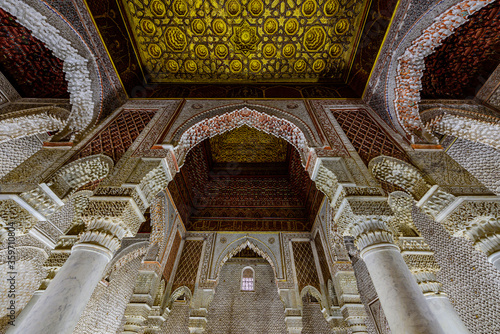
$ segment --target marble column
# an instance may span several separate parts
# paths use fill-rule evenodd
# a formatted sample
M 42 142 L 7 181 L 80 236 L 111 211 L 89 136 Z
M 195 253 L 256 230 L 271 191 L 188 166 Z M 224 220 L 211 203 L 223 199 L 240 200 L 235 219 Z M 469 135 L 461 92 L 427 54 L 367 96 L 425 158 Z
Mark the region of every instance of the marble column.
M 451 302 L 447 296 L 443 294 L 431 294 L 425 296 L 429 306 L 431 310 L 435 315 L 438 319 L 441 326 L 446 333 L 461 334 L 471 334 L 456 312 Z
M 387 225 L 382 219 L 374 217 L 368 217 L 358 220 L 351 230 L 355 239 L 355 243 L 360 251 L 360 255 L 365 262 L 392 333 L 419 334 L 445 334 L 432 311 L 415 279 L 404 261 L 399 249 L 393 242 L 392 234 Z
M 466 228 L 465 235 L 473 242 L 475 247 L 486 254 L 489 262 L 493 264 L 500 271 L 500 218 L 484 217 Z
M 95 288 L 101 279 L 104 271 L 113 254 L 120 246 L 120 241 L 126 233 L 117 219 L 109 218 L 103 218 L 92 221 L 87 231 L 81 234 L 80 240 L 72 249 L 71 254 L 45 291 L 27 314 L 24 322 L 13 328 L 15 334 L 71 334 L 92 295 Z

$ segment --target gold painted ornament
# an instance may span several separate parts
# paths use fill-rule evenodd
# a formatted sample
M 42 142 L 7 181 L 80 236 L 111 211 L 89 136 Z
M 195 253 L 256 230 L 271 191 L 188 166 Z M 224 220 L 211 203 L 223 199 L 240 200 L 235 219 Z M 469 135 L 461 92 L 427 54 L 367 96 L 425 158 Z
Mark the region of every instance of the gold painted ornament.
M 187 3 L 183 0 L 175 0 L 172 7 L 174 11 L 177 15 L 182 17 L 186 16 L 186 15 L 188 11 L 188 7 Z
M 266 44 L 263 49 L 263 53 L 266 58 L 270 58 L 274 56 L 276 53 L 276 47 L 272 44 Z
M 322 72 L 325 68 L 326 66 L 325 62 L 321 59 L 317 59 L 313 64 L 313 66 L 312 67 L 314 72 L 318 73 Z
M 141 23 L 141 30 L 145 33 L 149 35 L 153 35 L 156 31 L 156 28 L 154 24 L 149 20 L 143 20 Z
M 298 31 L 299 25 L 297 19 L 293 18 L 291 19 L 289 19 L 285 24 L 285 31 L 288 35 L 292 35 L 296 33 Z
M 241 61 L 237 59 L 234 59 L 230 64 L 230 68 L 233 73 L 237 73 L 241 72 L 241 71 L 243 67 Z
M 263 2 L 260 0 L 251 0 L 249 3 L 248 8 L 249 12 L 254 16 L 259 16 L 263 12 L 264 6 Z
M 346 33 L 349 29 L 349 23 L 347 19 L 342 19 L 338 21 L 335 26 L 335 33 L 339 35 L 342 35 Z
M 326 16 L 333 16 L 339 11 L 340 5 L 338 1 L 336 0 L 329 0 L 325 3 L 324 8 L 324 12 Z
M 148 48 L 148 51 L 150 55 L 154 58 L 159 58 L 161 55 L 161 49 L 158 45 L 154 44 L 150 44 Z
M 168 60 L 166 66 L 167 70 L 170 72 L 174 73 L 178 72 L 179 68 L 179 67 L 178 63 L 174 60 Z
M 205 32 L 206 26 L 205 28 L 205 23 L 200 19 L 196 19 L 192 21 L 191 27 L 194 33 L 201 35 Z
M 167 46 L 173 51 L 176 52 L 181 52 L 185 49 L 187 44 L 187 40 L 185 34 L 179 28 L 175 27 L 170 27 L 166 29 L 165 37 Z
M 197 65 L 195 61 L 191 60 L 187 60 L 184 64 L 185 69 L 188 73 L 192 73 L 196 72 L 197 68 Z
M 257 33 L 257 28 L 249 25 L 246 20 L 240 27 L 233 27 L 233 34 L 231 37 L 231 42 L 233 43 L 235 50 L 241 52 L 246 55 L 251 51 L 255 51 L 258 43 L 260 42 L 260 38 Z
M 307 17 L 311 16 L 316 12 L 317 6 L 316 2 L 313 0 L 307 0 L 303 3 L 302 8 L 302 13 Z
M 342 46 L 340 43 L 336 43 L 332 45 L 329 51 L 330 56 L 334 58 L 336 58 L 340 56 L 342 54 L 343 50 Z
M 160 0 L 156 0 L 151 3 L 151 9 L 152 13 L 156 15 L 161 17 L 165 15 L 166 11 L 165 6 Z
M 239 2 L 236 0 L 229 0 L 226 4 L 226 9 L 230 16 L 237 16 L 240 12 L 241 8 Z
M 278 29 L 278 23 L 275 19 L 271 18 L 267 20 L 266 21 L 264 25 L 264 30 L 266 33 L 271 35 L 275 33 Z
M 215 51 L 216 56 L 220 58 L 225 58 L 228 54 L 228 50 L 226 46 L 222 44 L 220 44 L 216 46 Z
M 251 60 L 253 61 L 250 61 L 249 67 L 252 72 L 258 72 L 260 71 L 262 66 L 260 61 L 256 60 Z
M 223 35 L 226 33 L 227 27 L 225 22 L 221 19 L 217 19 L 213 21 L 212 26 L 214 32 L 218 35 Z
M 303 72 L 306 68 L 307 66 L 306 62 L 302 59 L 300 59 L 295 62 L 294 67 L 295 71 L 299 73 Z
M 317 26 L 310 28 L 305 34 L 304 47 L 309 51 L 319 51 L 322 46 L 324 45 L 326 37 L 326 34 L 323 28 L 319 26 Z
M 207 47 L 204 45 L 197 45 L 195 49 L 195 52 L 198 57 L 204 59 L 208 56 L 209 52 Z
M 289 58 L 294 55 L 295 51 L 295 46 L 292 44 L 287 44 L 283 49 L 283 55 L 288 58 Z

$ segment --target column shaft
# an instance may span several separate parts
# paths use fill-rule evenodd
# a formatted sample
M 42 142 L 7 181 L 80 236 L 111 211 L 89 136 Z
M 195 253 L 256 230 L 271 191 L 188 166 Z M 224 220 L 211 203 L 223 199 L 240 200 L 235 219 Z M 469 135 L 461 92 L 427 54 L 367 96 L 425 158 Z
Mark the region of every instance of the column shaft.
M 101 246 L 86 244 L 80 244 L 73 247 L 72 253 L 46 290 L 28 313 L 24 321 L 19 326 L 13 327 L 13 333 L 20 334 L 71 334 L 86 306 L 106 267 L 112 256 L 112 252 Z
M 439 322 L 445 333 L 462 334 L 470 334 L 469 330 L 465 326 L 453 307 L 449 299 L 446 295 L 440 295 L 433 294 L 425 296 L 431 310 L 439 320 Z
M 403 259 L 399 250 L 395 245 L 383 243 L 368 247 L 361 252 L 361 255 L 366 264 L 386 317 L 392 332 L 396 333 L 415 334 L 444 334 L 437 320 L 431 310 L 415 279 L 411 273 Z

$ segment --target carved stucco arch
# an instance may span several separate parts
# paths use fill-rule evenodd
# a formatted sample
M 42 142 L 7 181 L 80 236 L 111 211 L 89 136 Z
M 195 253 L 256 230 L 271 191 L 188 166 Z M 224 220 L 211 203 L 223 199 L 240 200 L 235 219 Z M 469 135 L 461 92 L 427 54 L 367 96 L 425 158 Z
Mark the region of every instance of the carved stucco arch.
M 20 0 L 0 0 L 0 7 L 16 17 L 19 23 L 31 31 L 32 35 L 44 43 L 55 56 L 63 61 L 63 70 L 67 81 L 72 109 L 66 123 L 67 129 L 76 132 L 80 132 L 89 127 L 97 118 L 101 108 L 102 90 L 100 75 L 93 53 L 83 39 L 67 20 L 54 9 L 44 2 L 30 1 L 25 2 Z
M 436 48 L 448 37 L 453 34 L 454 30 L 466 22 L 470 16 L 495 0 L 465 0 L 460 2 L 452 1 L 442 1 L 435 5 L 425 14 L 416 23 L 406 34 L 398 45 L 398 52 L 394 52 L 394 56 L 399 58 L 392 60 L 388 74 L 387 84 L 395 89 L 387 89 L 386 103 L 392 116 L 398 121 L 393 123 L 409 136 L 423 137 L 430 141 L 435 141 L 434 137 L 426 131 L 419 114 L 418 104 L 420 100 L 421 80 L 425 64 L 425 57 L 433 53 Z M 410 42 L 411 35 L 420 29 L 422 33 L 417 38 Z M 429 26 L 429 20 L 435 17 Z
M 0 143 L 19 138 L 51 131 L 56 131 L 61 130 L 65 127 L 67 119 L 69 115 L 69 111 L 63 108 L 49 106 L 47 107 L 31 108 L 0 116 Z
M 229 244 L 221 253 L 217 259 L 214 266 L 215 270 L 214 279 L 219 277 L 220 272 L 224 264 L 231 258 L 239 252 L 247 247 L 248 247 L 254 251 L 260 256 L 267 260 L 273 269 L 276 279 L 282 277 L 282 268 L 278 267 L 275 265 L 280 263 L 270 248 L 261 241 L 255 238 L 248 236 L 237 239 Z
M 98 154 L 79 159 L 64 166 L 57 171 L 48 184 L 55 194 L 62 198 L 72 193 L 82 186 L 90 182 L 102 179 L 108 175 L 114 166 L 113 160 L 107 156 L 102 154 Z
M 131 261 L 139 257 L 142 257 L 146 255 L 149 245 L 149 241 L 145 241 L 141 242 L 135 243 L 125 248 L 118 252 L 108 264 L 104 273 L 102 277 L 106 277 L 110 276 L 112 272 L 114 272 L 118 270 Z
M 209 118 L 205 118 L 186 129 L 180 137 L 177 145 L 173 150 L 180 167 L 182 165 L 187 154 L 191 149 L 204 140 L 238 128 L 244 125 L 251 127 L 277 137 L 284 139 L 296 148 L 300 154 L 304 166 L 312 150 L 302 130 L 296 125 L 288 120 L 267 114 L 248 107 L 243 107 L 239 109 Z
M 181 286 L 171 293 L 166 304 L 166 308 L 170 309 L 171 311 L 174 302 L 180 297 L 185 294 L 188 304 L 192 299 L 192 294 L 191 290 L 187 287 L 185 286 Z
M 495 117 L 474 112 L 450 108 L 433 108 L 425 111 L 420 115 L 426 129 L 430 132 L 436 132 L 460 138 L 490 146 L 496 149 L 500 149 L 500 119 Z
M 322 295 L 315 287 L 308 285 L 307 284 L 302 290 L 300 294 L 302 300 L 308 293 L 312 296 L 316 298 L 319 302 L 323 310 L 324 309 L 328 309 L 328 307 L 327 302 L 326 304 L 324 298 Z

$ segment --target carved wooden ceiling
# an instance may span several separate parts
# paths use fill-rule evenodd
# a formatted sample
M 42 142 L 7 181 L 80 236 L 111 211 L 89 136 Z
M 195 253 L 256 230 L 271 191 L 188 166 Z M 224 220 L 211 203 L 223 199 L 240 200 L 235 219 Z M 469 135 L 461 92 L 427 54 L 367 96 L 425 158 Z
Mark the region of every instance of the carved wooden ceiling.
M 360 97 L 376 57 L 372 53 L 377 53 L 397 2 L 387 1 L 381 6 L 382 0 L 209 0 L 86 0 L 97 27 L 124 86 L 130 97 L 189 97 L 212 98 L 229 97 L 233 98 L 320 97 Z
M 245 125 L 232 131 L 226 132 L 218 136 L 213 137 L 209 139 L 212 159 L 215 163 L 262 163 L 285 162 L 287 157 L 287 153 L 288 143 L 283 139 L 268 135 L 261 131 L 249 127 Z
M 68 98 L 67 84 L 63 70 L 63 61 L 54 56 L 52 52 L 43 43 L 33 36 L 30 31 L 16 21 L 15 17 L 0 8 L 0 70 L 14 87 L 22 97 L 33 98 Z
M 242 138 L 259 139 L 249 145 L 245 144 L 239 154 L 225 154 L 238 148 L 233 146 L 221 146 L 217 148 L 225 158 L 218 162 L 214 160 L 213 139 L 206 140 L 198 145 L 189 152 L 180 173 L 176 174 L 168 188 L 188 230 L 199 231 L 310 231 L 324 194 L 318 191 L 301 164 L 298 152 L 289 144 L 271 136 L 246 127 L 242 127 L 214 138 L 215 142 L 230 143 L 240 144 Z M 280 142 L 272 150 L 269 143 Z M 252 146 L 258 154 L 252 154 L 251 150 Z

